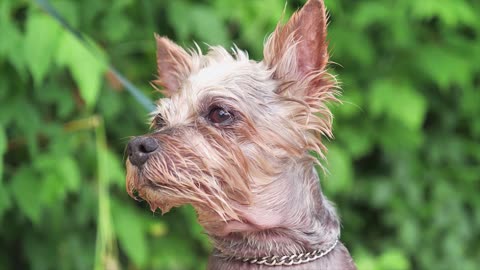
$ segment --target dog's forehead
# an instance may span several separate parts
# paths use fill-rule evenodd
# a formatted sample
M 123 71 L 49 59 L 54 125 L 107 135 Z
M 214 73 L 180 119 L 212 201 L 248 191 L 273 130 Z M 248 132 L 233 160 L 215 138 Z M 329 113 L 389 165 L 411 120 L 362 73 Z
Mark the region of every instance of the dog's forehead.
M 277 83 L 271 79 L 271 72 L 263 63 L 242 59 L 226 58 L 224 61 L 218 60 L 209 63 L 196 70 L 183 82 L 182 86 L 177 93 L 173 94 L 170 98 L 161 99 L 158 104 L 157 113 L 162 114 L 169 124 L 185 123 L 198 115 L 205 106 L 204 102 L 210 98 L 223 98 L 246 104 L 255 104 L 269 96 L 274 95 L 274 91 Z
M 218 87 L 225 88 L 232 88 L 232 83 L 236 78 L 248 76 L 250 71 L 249 68 L 252 64 L 245 62 L 236 62 L 224 61 L 226 62 L 215 63 L 198 70 L 198 72 L 194 73 L 188 78 L 186 87 L 182 88 L 185 91 L 193 92 L 199 94 L 203 94 L 207 91 L 214 88 Z

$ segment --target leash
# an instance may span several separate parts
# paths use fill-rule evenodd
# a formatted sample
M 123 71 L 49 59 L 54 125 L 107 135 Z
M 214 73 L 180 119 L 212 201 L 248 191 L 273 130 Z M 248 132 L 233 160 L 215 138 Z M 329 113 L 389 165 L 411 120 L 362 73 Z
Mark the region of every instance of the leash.
M 87 40 L 81 32 L 73 28 L 55 8 L 50 4 L 49 0 L 35 0 L 36 3 L 48 14 L 56 21 L 66 30 L 74 36 L 91 54 L 96 55 L 94 47 Z M 149 99 L 136 87 L 111 64 L 107 62 L 106 64 L 111 73 L 125 88 L 135 99 L 139 103 L 147 110 L 150 112 L 155 109 L 153 102 Z M 101 59 L 100 57 L 96 57 L 97 59 Z

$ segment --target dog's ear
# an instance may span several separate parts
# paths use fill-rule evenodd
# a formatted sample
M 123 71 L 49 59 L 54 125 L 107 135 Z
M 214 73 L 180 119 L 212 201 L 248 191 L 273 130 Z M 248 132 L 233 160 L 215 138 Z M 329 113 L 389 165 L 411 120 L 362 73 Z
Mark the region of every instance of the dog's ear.
M 277 79 L 298 81 L 303 79 L 310 75 L 319 74 L 324 71 L 328 60 L 328 56 L 326 36 L 327 30 L 327 17 L 324 5 L 322 0 L 309 0 L 302 9 L 294 13 L 289 21 L 283 26 L 280 22 L 275 30 L 266 42 L 264 50 L 264 62 L 274 71 L 274 75 Z M 310 81 L 311 87 L 319 86 L 323 82 L 320 78 Z
M 163 87 L 164 89 L 163 93 L 168 96 L 177 91 L 181 85 L 181 82 L 189 75 L 191 68 L 191 57 L 185 50 L 167 38 L 159 36 L 155 34 L 157 49 L 157 57 L 158 79 L 154 81 L 154 83 Z

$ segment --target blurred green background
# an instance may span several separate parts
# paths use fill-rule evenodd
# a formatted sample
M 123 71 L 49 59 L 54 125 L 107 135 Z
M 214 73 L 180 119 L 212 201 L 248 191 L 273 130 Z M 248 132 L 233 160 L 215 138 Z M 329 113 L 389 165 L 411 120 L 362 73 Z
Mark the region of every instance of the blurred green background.
M 192 40 L 231 47 L 234 43 L 249 51 L 253 59 L 261 59 L 263 40 L 273 29 L 285 6 L 285 0 L 207 0 L 199 1 L 179 0 L 51 1 L 54 7 L 99 50 L 94 55 L 32 1 L 0 0 L 0 224 L 0 269 L 183 269 L 202 269 L 211 248 L 190 207 L 179 208 L 164 216 L 152 214 L 146 204 L 136 202 L 125 194 L 124 148 L 130 136 L 148 132 L 147 111 L 132 98 L 108 69 L 106 63 L 111 63 L 153 100 L 160 97 L 149 84 L 156 72 L 154 32 L 168 36 L 183 46 L 192 46 Z M 472 0 L 373 0 L 325 0 L 330 13 L 329 36 L 332 61 L 331 69 L 342 83 L 344 105 L 334 107 L 336 140 L 329 142 L 328 166 L 331 174 L 321 178 L 326 195 L 336 203 L 343 221 L 343 239 L 361 270 L 457 269 L 474 270 L 480 266 L 480 71 L 480 1 Z M 287 15 L 302 5 L 304 1 L 290 0 L 287 5 Z

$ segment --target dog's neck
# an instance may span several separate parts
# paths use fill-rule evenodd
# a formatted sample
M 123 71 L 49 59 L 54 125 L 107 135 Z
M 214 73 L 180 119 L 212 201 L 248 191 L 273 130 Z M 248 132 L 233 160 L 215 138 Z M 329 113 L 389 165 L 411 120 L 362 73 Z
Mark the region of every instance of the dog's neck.
M 249 210 L 246 215 L 246 222 L 250 223 L 247 231 L 235 231 L 222 236 L 211 235 L 216 250 L 223 255 L 247 258 L 269 256 L 275 255 L 280 256 L 304 253 L 319 249 L 328 249 L 338 239 L 340 231 L 338 218 L 332 205 L 322 194 L 317 173 L 314 169 L 312 159 L 305 159 L 291 164 L 289 170 L 282 174 L 270 185 L 258 190 L 261 200 L 256 202 L 256 205 Z

